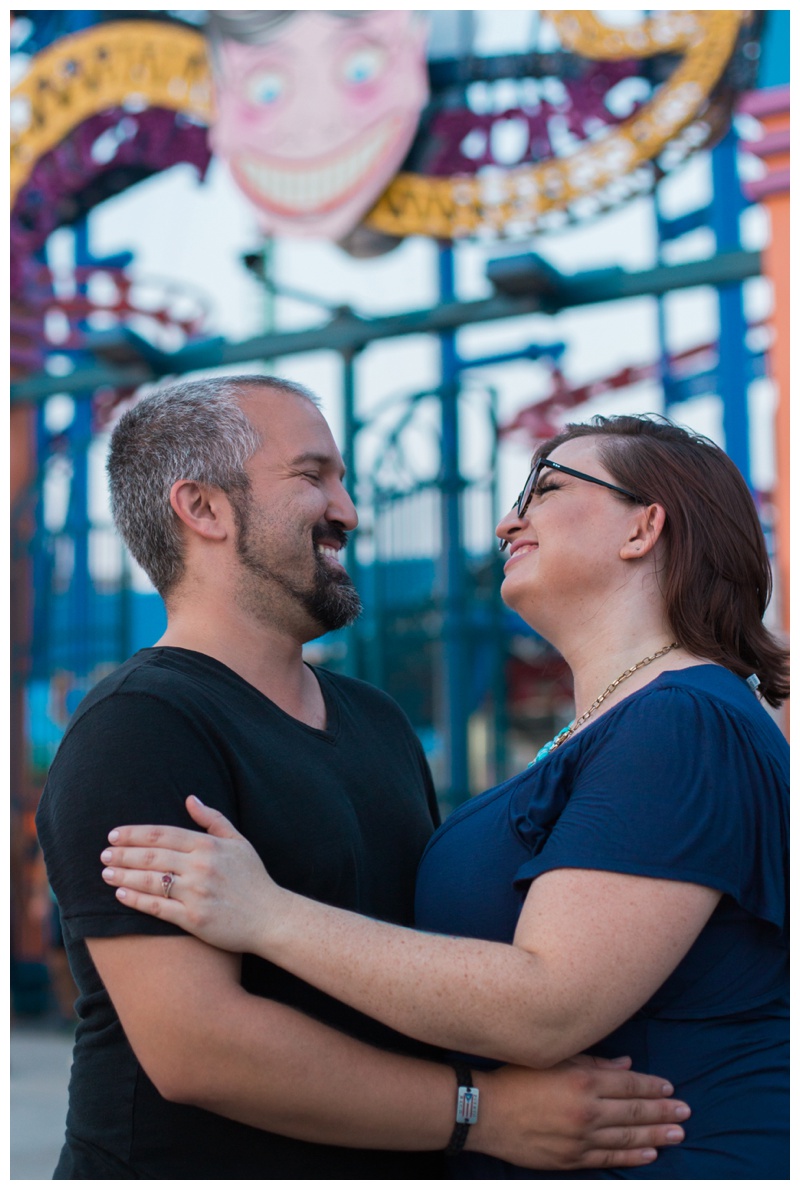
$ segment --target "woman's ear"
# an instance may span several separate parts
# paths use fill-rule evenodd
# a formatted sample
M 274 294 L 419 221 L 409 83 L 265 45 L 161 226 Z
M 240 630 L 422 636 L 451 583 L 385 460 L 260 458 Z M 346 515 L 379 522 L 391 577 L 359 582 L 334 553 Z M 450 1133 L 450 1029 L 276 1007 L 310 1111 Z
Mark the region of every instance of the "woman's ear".
M 172 487 L 170 494 L 170 504 L 177 517 L 192 531 L 205 539 L 222 541 L 228 536 L 230 529 L 230 508 L 229 503 L 223 492 L 218 488 L 190 480 L 178 480 Z
M 663 506 L 656 504 L 650 504 L 637 510 L 631 521 L 628 536 L 620 551 L 620 556 L 624 561 L 643 557 L 653 550 L 658 541 L 664 527 L 666 516 Z

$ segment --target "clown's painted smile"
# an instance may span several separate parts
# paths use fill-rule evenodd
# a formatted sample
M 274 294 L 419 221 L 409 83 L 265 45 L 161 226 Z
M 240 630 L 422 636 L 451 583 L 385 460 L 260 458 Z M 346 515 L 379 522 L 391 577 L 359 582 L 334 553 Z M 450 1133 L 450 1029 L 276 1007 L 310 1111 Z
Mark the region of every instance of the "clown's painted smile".
M 291 215 L 317 214 L 333 209 L 369 181 L 373 172 L 381 169 L 387 147 L 393 148 L 401 120 L 390 117 L 366 131 L 354 141 L 324 158 L 297 160 L 241 156 L 231 165 L 238 184 L 256 202 L 280 214 Z

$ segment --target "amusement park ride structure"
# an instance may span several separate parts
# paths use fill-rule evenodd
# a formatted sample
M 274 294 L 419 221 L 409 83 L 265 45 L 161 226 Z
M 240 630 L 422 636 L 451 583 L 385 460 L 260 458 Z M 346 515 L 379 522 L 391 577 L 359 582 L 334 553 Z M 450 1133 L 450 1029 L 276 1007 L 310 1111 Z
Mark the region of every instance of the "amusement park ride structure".
M 343 244 L 355 257 L 389 251 L 406 235 L 426 235 L 439 241 L 439 302 L 424 309 L 368 318 L 342 306 L 319 326 L 293 331 L 273 329 L 238 343 L 211 336 L 205 302 L 168 286 L 152 291 L 136 277 L 131 253 L 96 261 L 90 252 L 87 219 L 103 200 L 178 162 L 190 163 L 202 178 L 211 158 L 208 131 L 215 116 L 204 31 L 167 14 L 27 13 L 15 47 L 27 56 L 27 70 L 12 94 L 12 493 L 14 501 L 12 748 L 18 900 L 25 901 L 32 819 L 46 757 L 32 757 L 29 736 L 33 686 L 44 683 L 56 735 L 86 684 L 139 645 L 124 553 L 120 551 L 112 602 L 101 599 L 92 576 L 87 458 L 93 437 L 140 385 L 171 375 L 333 349 L 342 360 L 343 455 L 372 533 L 348 560 L 367 607 L 363 622 L 331 642 L 329 660 L 394 691 L 430 744 L 445 809 L 470 795 L 469 725 L 479 704 L 487 710 L 490 780 L 505 775 L 509 703 L 506 681 L 541 684 L 566 699 L 563 675 L 535 641 L 510 660 L 511 638 L 520 631 L 498 603 L 496 566 L 488 540 L 476 550 L 465 538 L 465 508 L 481 503 L 487 524 L 498 509 L 493 477 L 467 484 L 458 453 L 465 377 L 507 360 L 546 360 L 553 376 L 551 392 L 501 426 L 489 386 L 484 388 L 487 436 L 541 439 L 560 428 L 567 413 L 595 395 L 654 377 L 660 380 L 668 413 L 698 390 L 722 396 L 725 447 L 750 482 L 748 386 L 768 369 L 763 352 L 749 350 L 741 286 L 751 276 L 768 275 L 776 295 L 768 367 L 778 389 L 776 559 L 782 608 L 788 607 L 788 322 L 788 79 L 759 77 L 759 56 L 789 14 L 722 11 L 660 12 L 629 26 L 608 28 L 590 11 L 549 12 L 550 43 L 522 54 L 429 61 L 430 98 L 404 165 Z M 562 369 L 565 344 L 530 344 L 517 352 L 464 358 L 456 334 L 467 325 L 669 292 L 698 285 L 715 286 L 718 296 L 719 340 L 675 355 L 663 334 L 659 361 L 571 387 Z M 703 225 L 713 230 L 717 250 L 710 257 L 633 273 L 617 268 L 569 276 L 552 269 L 538 252 L 542 232 L 588 219 L 654 186 L 691 153 L 710 147 L 715 192 L 708 208 L 670 222 L 655 205 L 661 245 Z M 419 333 L 435 335 L 439 342 L 440 383 L 399 407 L 386 440 L 383 461 L 402 454 L 402 437 L 425 402 L 438 408 L 439 471 L 434 480 L 404 482 L 390 470 L 360 473 L 358 358 L 375 341 Z M 517 240 L 522 251 L 488 263 L 491 296 L 464 302 L 456 294 L 454 259 L 460 239 Z M 742 148 L 731 121 L 737 109 L 760 120 L 766 135 L 745 147 L 767 165 L 765 178 L 743 191 L 737 167 Z M 72 469 L 65 527 L 56 533 L 45 524 L 42 494 L 48 470 L 62 460 Z M 763 256 L 741 248 L 738 217 L 753 200 L 766 203 L 772 218 L 772 240 Z M 65 277 L 47 267 L 47 238 L 64 225 L 76 227 L 76 269 Z M 395 544 L 397 525 L 437 520 L 426 558 Z M 493 157 L 493 129 L 513 122 L 525 145 L 512 165 Z M 48 429 L 46 403 L 57 393 L 76 397 L 73 423 L 55 434 Z M 476 85 L 513 83 L 518 101 L 496 112 L 476 100 Z M 36 956 L 37 943 L 18 922 L 18 953 Z

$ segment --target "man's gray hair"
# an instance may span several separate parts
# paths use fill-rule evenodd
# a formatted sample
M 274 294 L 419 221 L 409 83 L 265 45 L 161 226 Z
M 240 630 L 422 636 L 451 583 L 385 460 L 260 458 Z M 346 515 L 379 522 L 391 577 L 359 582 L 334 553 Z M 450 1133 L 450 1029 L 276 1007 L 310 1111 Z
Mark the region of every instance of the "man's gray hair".
M 251 483 L 244 466 L 262 444 L 262 438 L 240 407 L 239 397 L 255 389 L 268 389 L 281 394 L 304 397 L 317 404 L 312 394 L 302 385 L 276 377 L 249 375 L 186 381 L 162 387 L 145 397 L 122 416 L 112 435 L 107 465 L 113 520 L 128 548 L 164 599 L 176 585 L 184 571 L 183 541 L 179 521 L 170 504 L 171 486 L 182 479 L 214 486 L 225 492 L 246 497 Z

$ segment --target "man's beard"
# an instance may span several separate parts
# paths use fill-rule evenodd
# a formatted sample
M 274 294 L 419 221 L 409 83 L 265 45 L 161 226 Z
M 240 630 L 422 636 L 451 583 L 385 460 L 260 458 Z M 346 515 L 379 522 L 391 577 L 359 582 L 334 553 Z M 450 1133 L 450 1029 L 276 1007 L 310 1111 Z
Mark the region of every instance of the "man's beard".
M 264 555 L 264 549 L 255 538 L 252 529 L 254 505 L 249 493 L 229 493 L 238 529 L 236 548 L 238 557 L 249 573 L 265 583 L 279 586 L 299 604 L 322 632 L 329 632 L 351 625 L 362 612 L 361 600 L 348 574 L 343 570 L 333 570 L 316 548 L 320 541 L 335 542 L 343 547 L 347 541 L 347 535 L 339 526 L 326 523 L 314 526 L 312 530 L 312 542 L 315 549 L 315 572 L 310 586 L 302 587 L 287 576 L 273 571 Z M 263 601 L 259 600 L 259 609 L 265 618 L 270 618 L 271 603 L 268 594 Z

